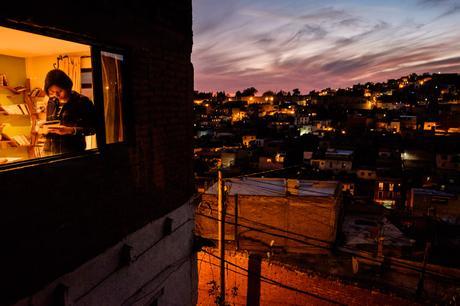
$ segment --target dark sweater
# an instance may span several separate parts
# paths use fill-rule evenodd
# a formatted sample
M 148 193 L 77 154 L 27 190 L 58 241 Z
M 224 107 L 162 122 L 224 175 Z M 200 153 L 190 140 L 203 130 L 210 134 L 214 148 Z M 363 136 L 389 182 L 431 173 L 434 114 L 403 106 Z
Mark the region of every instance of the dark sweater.
M 53 154 L 67 153 L 85 150 L 86 145 L 85 136 L 96 134 L 96 116 L 94 106 L 90 99 L 74 91 L 72 91 L 68 102 L 60 106 L 58 101 L 55 99 L 49 99 L 47 106 L 47 120 L 60 120 L 60 124 L 69 127 L 75 127 L 77 131 L 76 135 L 67 135 L 49 134 L 46 136 L 47 140 L 45 144 L 45 150 L 53 152 Z

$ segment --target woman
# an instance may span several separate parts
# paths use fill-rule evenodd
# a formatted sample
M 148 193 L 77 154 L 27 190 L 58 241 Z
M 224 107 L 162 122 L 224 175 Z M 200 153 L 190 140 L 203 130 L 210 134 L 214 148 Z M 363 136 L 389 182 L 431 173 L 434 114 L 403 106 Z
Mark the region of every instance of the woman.
M 55 154 L 83 151 L 86 147 L 85 136 L 92 135 L 96 133 L 96 117 L 93 103 L 86 97 L 72 90 L 73 82 L 62 70 L 56 69 L 49 71 L 45 79 L 45 84 L 44 89 L 49 98 L 46 111 L 47 121 L 57 121 L 57 124 L 48 126 L 48 134 L 46 135 L 45 150 L 50 151 Z

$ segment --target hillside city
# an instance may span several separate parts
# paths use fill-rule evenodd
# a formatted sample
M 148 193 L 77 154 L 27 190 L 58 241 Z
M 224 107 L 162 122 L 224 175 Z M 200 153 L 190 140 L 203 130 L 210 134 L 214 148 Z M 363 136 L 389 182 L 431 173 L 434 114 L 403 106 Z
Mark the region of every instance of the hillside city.
M 223 174 L 229 185 L 227 209 L 234 211 L 237 199 L 244 206 L 243 197 L 251 197 L 252 209 L 241 213 L 240 220 L 256 220 L 268 228 L 268 224 L 282 224 L 277 230 L 286 234 L 290 229 L 297 235 L 301 234 L 341 251 L 332 256 L 328 254 L 327 264 L 315 256 L 296 260 L 286 254 L 299 252 L 290 243 L 245 232 L 235 239 L 241 249 L 256 251 L 267 250 L 267 245 L 262 241 L 273 240 L 269 248 L 273 258 L 312 270 L 375 282 L 376 268 L 371 261 L 376 258 L 391 258 L 407 263 L 421 263 L 460 268 L 460 240 L 458 235 L 460 224 L 460 74 L 426 73 L 421 75 L 413 74 L 384 82 L 359 84 L 348 88 L 315 90 L 303 95 L 299 90 L 258 93 L 256 88 L 250 87 L 230 95 L 223 92 L 212 93 L 195 91 L 194 103 L 195 117 L 194 171 L 198 190 L 204 193 L 202 202 L 211 202 L 216 193 L 217 162 L 221 160 Z M 382 273 L 386 269 L 383 261 L 377 264 L 379 282 L 400 292 L 404 286 L 421 290 L 420 275 L 416 274 L 411 281 L 388 265 L 388 273 Z M 268 198 L 290 201 L 308 201 L 305 212 L 281 212 L 271 207 Z M 207 207 L 197 211 L 197 223 L 203 237 L 213 238 L 213 227 L 206 224 Z M 345 271 L 343 263 L 363 256 L 360 261 L 375 267 L 367 272 Z M 331 200 L 330 210 L 324 213 L 315 206 L 322 205 Z M 314 224 L 319 219 L 333 227 Z M 432 296 L 442 294 L 432 287 Z M 277 220 L 287 215 L 288 221 Z

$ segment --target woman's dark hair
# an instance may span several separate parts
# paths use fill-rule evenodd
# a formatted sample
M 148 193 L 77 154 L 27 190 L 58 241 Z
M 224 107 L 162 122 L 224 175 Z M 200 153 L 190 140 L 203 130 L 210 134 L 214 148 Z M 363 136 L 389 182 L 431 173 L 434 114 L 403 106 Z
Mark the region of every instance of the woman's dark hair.
M 73 84 L 72 80 L 70 78 L 66 73 L 59 69 L 54 69 L 50 71 L 46 74 L 44 89 L 46 94 L 48 94 L 48 89 L 53 85 L 55 85 L 61 88 L 70 92 L 72 88 Z

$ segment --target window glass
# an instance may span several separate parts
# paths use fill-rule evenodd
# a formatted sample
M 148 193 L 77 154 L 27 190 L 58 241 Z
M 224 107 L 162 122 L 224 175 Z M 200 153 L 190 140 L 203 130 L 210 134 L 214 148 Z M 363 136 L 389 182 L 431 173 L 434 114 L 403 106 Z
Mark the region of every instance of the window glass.
M 23 161 L 36 158 L 83 151 L 96 148 L 96 114 L 92 100 L 93 92 L 92 79 L 88 74 L 92 69 L 90 46 L 4 27 L 0 27 L 0 164 Z
M 109 144 L 125 141 L 123 117 L 123 94 L 122 87 L 123 83 L 122 76 L 122 68 L 124 60 L 123 55 L 106 52 L 101 52 L 102 74 L 103 87 L 104 105 L 105 129 L 106 143 Z

